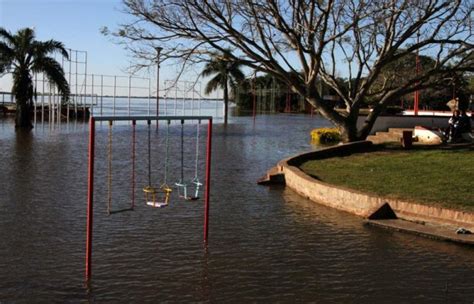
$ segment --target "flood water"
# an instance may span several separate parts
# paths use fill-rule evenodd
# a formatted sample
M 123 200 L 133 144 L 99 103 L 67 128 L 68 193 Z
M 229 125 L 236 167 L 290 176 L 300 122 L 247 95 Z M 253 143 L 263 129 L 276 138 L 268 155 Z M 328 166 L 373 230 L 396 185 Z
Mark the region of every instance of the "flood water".
M 97 125 L 97 154 L 92 281 L 89 288 L 84 285 L 88 125 L 79 124 L 53 129 L 46 125 L 38 125 L 31 134 L 15 133 L 12 120 L 0 120 L 0 303 L 75 303 L 79 302 L 116 303 L 202 302 L 219 303 L 273 302 L 354 303 L 472 303 L 474 299 L 474 250 L 470 248 L 365 226 L 360 218 L 315 204 L 282 187 L 265 187 L 256 185 L 255 181 L 279 160 L 301 151 L 316 149 L 309 144 L 309 130 L 329 124 L 322 119 L 296 115 L 258 116 L 255 127 L 251 118 L 233 118 L 227 128 L 214 124 L 209 245 L 203 247 L 203 201 L 179 201 L 174 190 L 170 206 L 161 210 L 145 206 L 142 189 L 147 183 L 147 126 L 137 125 L 136 209 L 107 216 L 106 209 L 108 193 L 108 124 Z M 112 209 L 119 210 L 128 207 L 131 199 L 131 128 L 127 123 L 114 126 L 112 134 Z M 164 181 L 164 170 L 166 125 L 160 125 L 158 134 L 152 127 L 152 183 L 157 185 Z M 169 136 L 170 167 L 167 177 L 170 184 L 180 177 L 180 124 L 171 124 Z M 196 124 L 184 124 L 185 176 L 194 175 Z M 199 148 L 199 177 L 203 180 L 206 126 L 202 124 Z

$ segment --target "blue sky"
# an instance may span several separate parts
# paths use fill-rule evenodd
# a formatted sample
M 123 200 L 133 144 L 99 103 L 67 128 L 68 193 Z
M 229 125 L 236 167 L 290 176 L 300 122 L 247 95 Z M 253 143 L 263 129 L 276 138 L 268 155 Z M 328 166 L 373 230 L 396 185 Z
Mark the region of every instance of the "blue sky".
M 128 16 L 120 11 L 122 5 L 120 0 L 0 0 L 0 26 L 5 28 L 11 32 L 15 32 L 19 29 L 26 27 L 34 27 L 38 40 L 54 39 L 63 42 L 68 49 L 87 51 L 88 68 L 88 74 L 125 75 L 124 69 L 130 64 L 126 53 L 121 46 L 115 44 L 100 33 L 100 28 L 104 26 L 114 29 L 119 23 L 124 22 Z M 4 76 L 0 81 L 0 91 L 10 90 L 10 83 Z M 163 80 L 173 76 L 166 76 L 165 66 L 160 73 Z
M 53 39 L 63 42 L 68 49 L 87 51 L 87 74 L 127 75 L 125 71 L 130 64 L 130 60 L 126 51 L 120 46 L 112 42 L 110 37 L 106 37 L 100 33 L 100 29 L 105 26 L 114 31 L 120 23 L 125 23 L 130 16 L 122 12 L 123 5 L 121 0 L 0 0 L 0 26 L 13 33 L 22 28 L 29 27 L 34 27 L 38 40 L 46 40 Z M 160 68 L 160 81 L 162 89 L 165 80 L 174 80 L 178 72 L 179 66 L 165 63 Z M 199 73 L 200 67 L 195 67 L 188 70 L 188 74 L 181 78 L 183 80 L 194 81 Z M 0 82 L 0 91 L 10 91 L 11 87 L 10 77 L 1 77 Z M 155 81 L 156 70 L 142 72 L 140 76 L 152 78 L 152 85 Z M 201 85 L 205 86 L 206 80 L 203 80 Z

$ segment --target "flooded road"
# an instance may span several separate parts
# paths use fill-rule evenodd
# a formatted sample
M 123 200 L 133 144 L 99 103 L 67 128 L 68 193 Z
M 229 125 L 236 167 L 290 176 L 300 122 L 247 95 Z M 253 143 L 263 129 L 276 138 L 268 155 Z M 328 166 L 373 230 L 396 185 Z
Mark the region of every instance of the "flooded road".
M 311 128 L 329 125 L 323 119 L 299 115 L 258 116 L 255 127 L 250 117 L 233 118 L 227 129 L 218 123 L 214 126 L 209 246 L 203 247 L 203 203 L 178 200 L 174 191 L 170 207 L 156 210 L 145 205 L 141 188 L 147 183 L 147 129 L 145 125 L 137 126 L 137 172 L 136 207 L 134 211 L 107 215 L 107 124 L 97 126 L 96 198 L 94 223 L 93 276 L 91 288 L 84 287 L 88 125 L 78 124 L 52 129 L 47 125 L 38 125 L 31 134 L 15 133 L 11 120 L 0 120 L 0 303 L 96 302 L 100 303 L 185 302 L 237 303 L 254 302 L 379 303 L 472 303 L 474 299 L 474 252 L 472 248 L 366 227 L 360 218 L 315 204 L 282 187 L 269 188 L 255 185 L 256 180 L 281 159 L 302 151 L 314 149 L 309 142 Z M 113 209 L 128 208 L 130 201 L 130 125 L 122 124 L 113 127 Z M 153 184 L 159 184 L 163 181 L 165 125 L 160 126 L 159 134 L 153 133 L 152 144 Z M 172 183 L 180 177 L 180 125 L 170 125 L 171 161 L 168 180 Z M 193 176 L 196 125 L 185 125 L 186 176 Z M 203 124 L 200 146 L 199 175 L 204 180 L 204 141 L 206 128 Z

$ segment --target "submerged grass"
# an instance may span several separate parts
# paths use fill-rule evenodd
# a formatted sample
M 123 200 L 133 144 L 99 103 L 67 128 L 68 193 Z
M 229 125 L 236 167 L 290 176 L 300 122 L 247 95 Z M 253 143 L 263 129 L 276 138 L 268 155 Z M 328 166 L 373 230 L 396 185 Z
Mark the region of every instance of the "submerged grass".
M 364 192 L 380 195 L 385 197 L 398 199 L 474 212 L 474 171 L 473 167 L 474 151 L 470 148 L 459 150 L 423 150 L 399 151 L 387 150 L 351 155 L 350 156 L 308 161 L 301 166 L 302 170 L 321 181 L 354 189 Z

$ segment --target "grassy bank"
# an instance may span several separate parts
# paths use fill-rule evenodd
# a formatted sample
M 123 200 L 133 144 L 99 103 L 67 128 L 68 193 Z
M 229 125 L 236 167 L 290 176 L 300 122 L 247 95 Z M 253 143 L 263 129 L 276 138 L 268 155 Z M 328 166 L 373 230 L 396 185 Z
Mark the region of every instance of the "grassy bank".
M 415 202 L 474 212 L 474 170 L 473 165 L 474 153 L 472 149 L 467 148 L 458 150 L 414 150 L 410 151 L 390 150 L 385 150 L 342 157 L 311 161 L 305 163 L 300 167 L 305 172 L 321 181 L 391 198 L 395 198 Z

